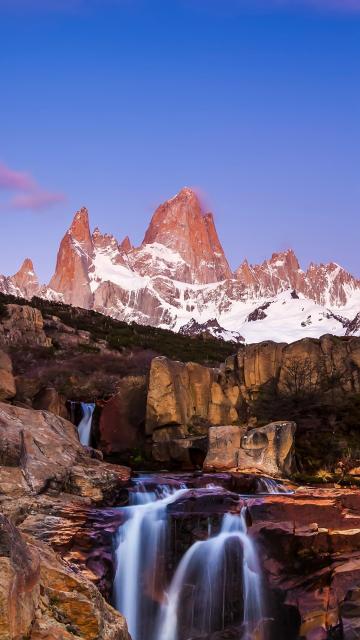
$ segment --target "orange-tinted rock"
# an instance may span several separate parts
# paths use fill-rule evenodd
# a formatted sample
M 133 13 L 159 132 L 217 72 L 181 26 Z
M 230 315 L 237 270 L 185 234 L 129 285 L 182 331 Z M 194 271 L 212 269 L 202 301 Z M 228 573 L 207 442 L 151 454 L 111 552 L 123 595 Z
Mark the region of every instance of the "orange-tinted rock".
M 158 207 L 153 216 L 145 235 L 142 247 L 146 249 L 146 245 L 160 244 L 168 249 L 173 254 L 172 258 L 177 261 L 176 271 L 173 275 L 174 279 L 185 282 L 202 284 L 220 281 L 231 277 L 231 272 L 216 232 L 213 220 L 212 214 L 203 214 L 200 202 L 195 192 L 188 188 L 184 188 L 174 197 Z
M 0 640 L 16 640 L 27 637 L 38 606 L 40 595 L 39 562 L 38 555 L 29 548 L 18 531 L 4 516 L 0 514 Z
M 289 475 L 295 469 L 294 458 L 294 436 L 296 428 L 295 422 L 275 422 L 262 427 L 249 430 L 246 426 L 238 426 L 232 425 L 228 426 L 210 427 L 208 434 L 208 450 L 203 469 L 218 471 L 235 468 L 241 471 L 248 472 L 253 471 L 273 476 L 280 476 Z
M 63 238 L 58 253 L 55 272 L 49 284 L 49 288 L 56 293 L 60 295 L 65 302 L 86 308 L 90 307 L 92 303 L 92 295 L 90 287 L 89 271 L 93 253 L 93 246 L 89 226 L 88 212 L 86 208 L 82 208 L 76 213 L 71 226 Z

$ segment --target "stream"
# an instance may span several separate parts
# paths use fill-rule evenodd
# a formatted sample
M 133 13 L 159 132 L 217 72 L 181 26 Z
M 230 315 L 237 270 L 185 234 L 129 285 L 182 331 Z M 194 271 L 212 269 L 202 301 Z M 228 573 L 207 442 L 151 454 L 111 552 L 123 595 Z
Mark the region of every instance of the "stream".
M 203 486 L 189 486 L 181 475 L 169 478 L 144 475 L 135 479 L 129 493 L 129 506 L 122 508 L 124 522 L 118 529 L 114 543 L 116 567 L 113 590 L 113 604 L 126 617 L 132 640 L 220 640 L 230 638 L 241 640 L 266 640 L 267 603 L 259 553 L 247 523 L 247 502 L 254 499 L 254 495 L 231 494 L 232 504 L 228 506 L 225 499 L 227 493 L 216 475 Z M 258 477 L 256 498 L 266 499 L 267 494 L 286 493 L 286 488 L 271 478 Z M 192 509 L 195 533 L 186 534 L 186 540 L 179 539 L 178 529 L 183 525 L 187 509 Z

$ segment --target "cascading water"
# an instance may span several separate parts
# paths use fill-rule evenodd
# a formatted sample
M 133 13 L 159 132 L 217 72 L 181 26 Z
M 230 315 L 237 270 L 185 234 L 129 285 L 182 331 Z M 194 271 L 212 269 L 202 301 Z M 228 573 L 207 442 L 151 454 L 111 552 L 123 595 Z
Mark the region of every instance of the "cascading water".
M 263 619 L 262 604 L 261 574 L 255 547 L 248 534 L 243 510 L 241 515 L 225 514 L 219 534 L 207 540 L 194 543 L 184 555 L 175 573 L 168 592 L 166 604 L 162 607 L 156 640 L 181 640 L 224 629 L 233 615 L 235 624 L 240 618 L 242 613 L 243 627 L 242 638 L 252 638 L 255 633 L 258 640 L 262 639 L 262 623 Z M 242 590 L 238 587 L 242 582 Z
M 292 493 L 288 489 L 274 479 L 267 477 L 262 477 L 258 480 L 260 487 L 261 491 L 265 493 L 272 494 L 277 494 Z
M 222 518 L 219 531 L 218 519 L 207 516 L 207 539 L 198 541 L 191 545 L 180 560 L 169 586 L 167 572 L 171 538 L 167 512 L 168 506 L 189 490 L 178 482 L 176 488 L 164 483 L 155 485 L 149 475 L 135 480 L 129 492 L 129 506 L 123 509 L 125 520 L 118 530 L 115 546 L 116 566 L 113 597 L 114 605 L 126 617 L 132 640 L 185 640 L 202 637 L 207 638 L 214 633 L 234 634 L 240 640 L 264 640 L 265 617 L 262 577 L 256 548 L 252 539 L 248 534 L 246 523 L 246 506 L 238 514 L 226 513 Z M 262 493 L 282 493 L 287 491 L 282 485 L 271 479 L 258 477 L 258 487 Z M 220 488 L 217 483 L 210 483 L 200 491 L 216 492 Z M 249 496 L 242 499 L 248 501 Z
M 160 486 L 153 492 L 147 492 L 140 480 L 137 486 L 137 491 L 131 493 L 131 506 L 124 508 L 128 520 L 119 528 L 116 552 L 116 571 L 114 583 L 114 603 L 117 609 L 125 615 L 130 633 L 133 640 L 151 640 L 156 617 L 157 603 L 161 599 L 165 584 L 164 554 L 166 549 L 167 531 L 166 507 L 182 495 L 186 489 L 173 490 L 166 486 Z
M 95 408 L 95 403 L 83 403 L 82 401 L 81 405 L 83 416 L 78 426 L 78 433 L 80 442 L 85 446 L 89 446 L 91 439 L 91 429 L 93 413 Z

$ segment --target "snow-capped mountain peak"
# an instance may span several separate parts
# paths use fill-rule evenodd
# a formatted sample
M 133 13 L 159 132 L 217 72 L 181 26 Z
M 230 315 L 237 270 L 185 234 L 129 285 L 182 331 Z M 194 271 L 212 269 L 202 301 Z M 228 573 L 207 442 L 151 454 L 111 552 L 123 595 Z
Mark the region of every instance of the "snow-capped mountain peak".
M 123 320 L 165 327 L 191 335 L 198 333 L 230 340 L 258 341 L 263 339 L 290 340 L 308 336 L 317 337 L 325 333 L 345 334 L 360 333 L 360 281 L 334 262 L 319 265 L 312 263 L 303 271 L 293 249 L 274 253 L 260 264 L 251 265 L 245 258 L 236 271 L 232 273 L 217 234 L 213 214 L 204 211 L 195 191 L 187 187 L 155 209 L 141 246 L 133 247 L 127 235 L 120 244 L 115 237 L 96 228 L 91 234 L 88 211 L 84 206 L 76 214 L 60 245 L 54 274 L 47 287 L 40 288 L 31 260 L 27 259 L 15 276 L 0 276 L 0 291 L 29 298 L 36 294 L 78 306 L 93 309 Z

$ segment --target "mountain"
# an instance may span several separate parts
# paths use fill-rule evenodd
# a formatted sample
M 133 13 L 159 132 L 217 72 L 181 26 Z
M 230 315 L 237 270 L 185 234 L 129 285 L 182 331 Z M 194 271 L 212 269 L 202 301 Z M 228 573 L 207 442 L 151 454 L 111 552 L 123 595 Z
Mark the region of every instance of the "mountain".
M 40 286 L 32 261 L 28 258 L 26 258 L 17 273 L 12 276 L 8 276 L 8 277 L 0 275 L 0 291 L 4 293 L 31 299 L 32 297 L 40 292 Z
M 360 333 L 360 281 L 337 264 L 311 264 L 305 271 L 292 250 L 276 253 L 259 265 L 251 265 L 245 259 L 235 272 L 231 271 L 217 233 L 212 213 L 203 211 L 198 197 L 192 189 L 184 188 L 175 196 L 159 206 L 154 213 L 141 245 L 134 248 L 127 235 L 120 243 L 113 235 L 102 233 L 97 227 L 91 234 L 87 209 L 83 207 L 76 213 L 72 223 L 61 242 L 57 257 L 55 272 L 48 285 L 40 287 L 31 261 L 27 258 L 17 274 L 8 277 L 0 276 L 0 291 L 29 298 L 34 295 L 98 311 L 118 319 L 168 328 L 189 335 L 212 335 L 235 341 L 255 342 L 267 339 L 290 341 L 307 336 L 318 337 L 326 333 L 349 335 Z

